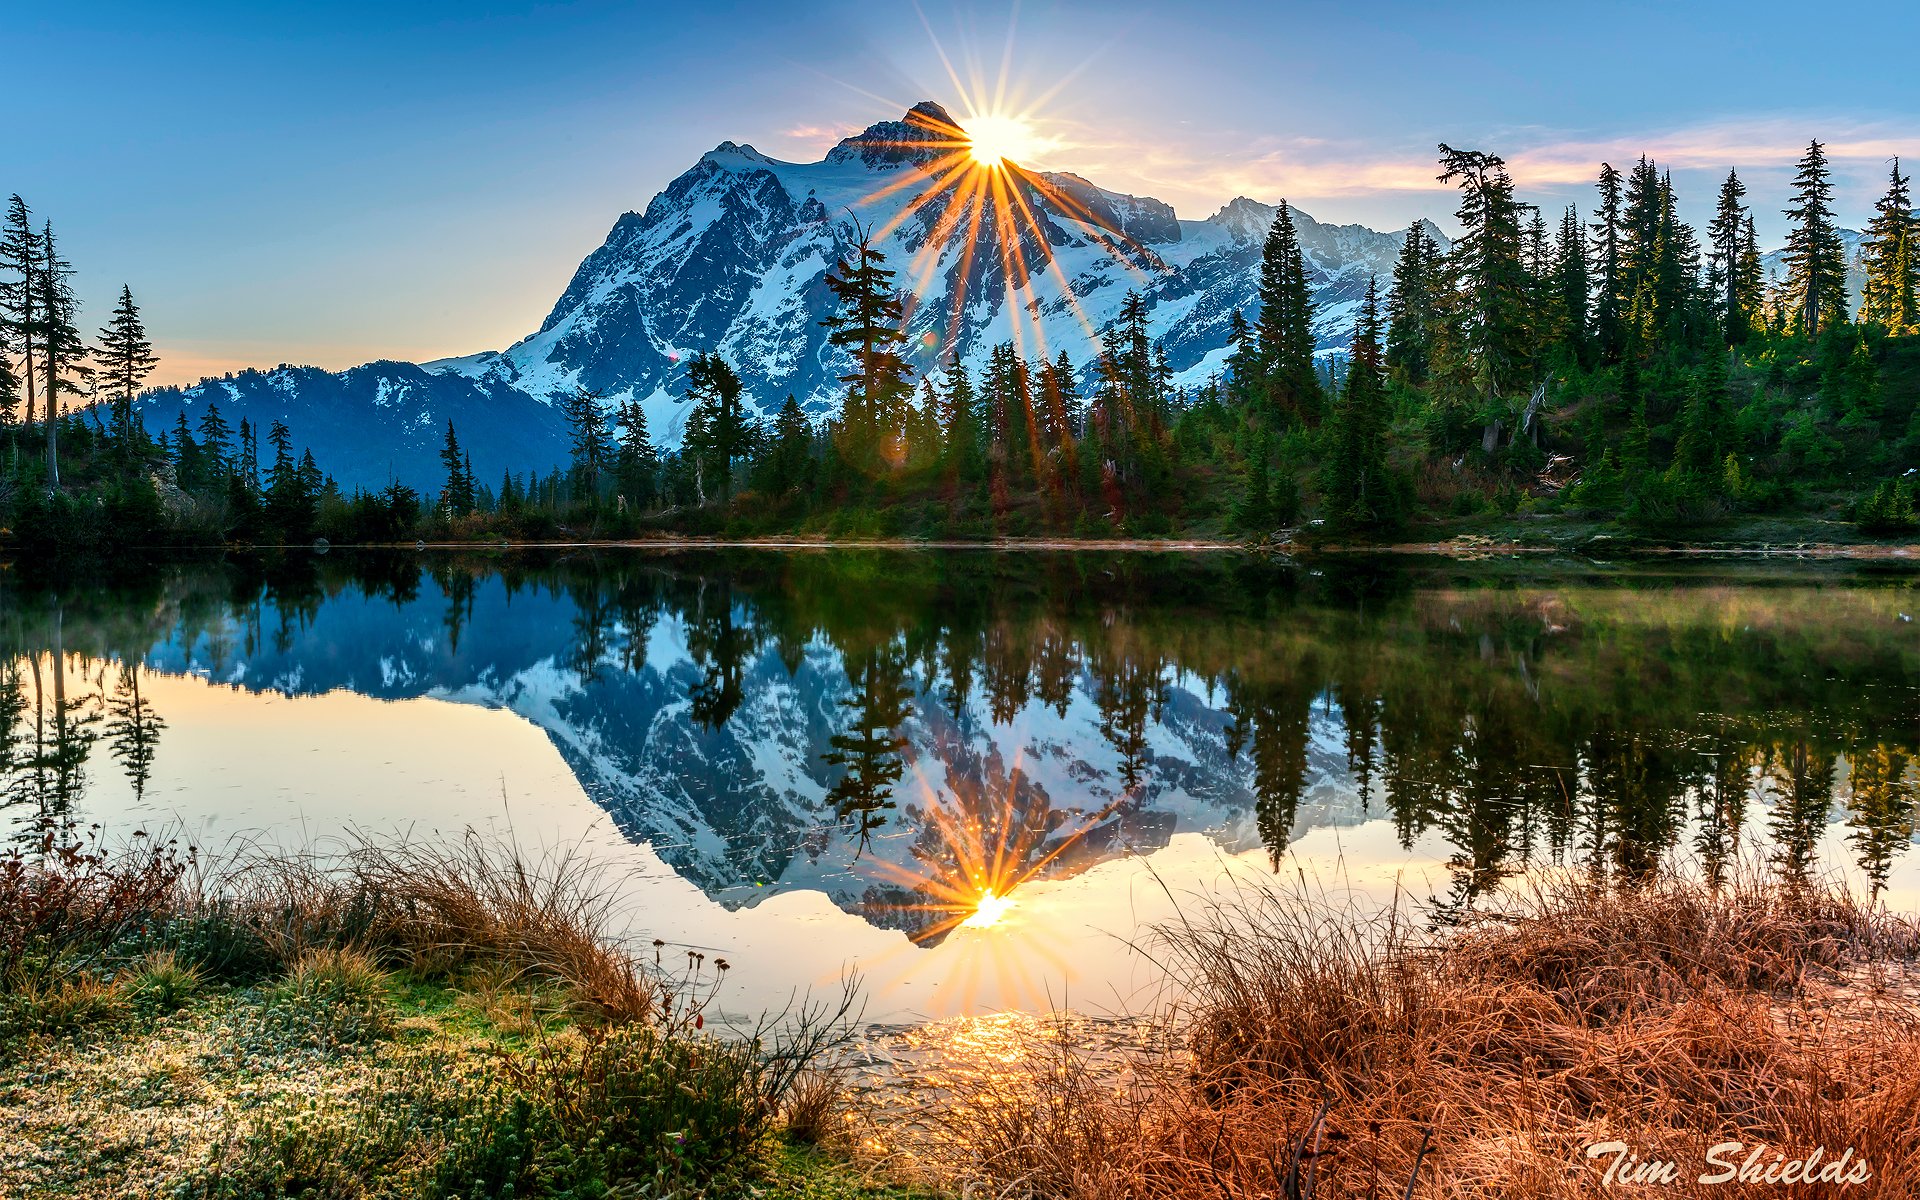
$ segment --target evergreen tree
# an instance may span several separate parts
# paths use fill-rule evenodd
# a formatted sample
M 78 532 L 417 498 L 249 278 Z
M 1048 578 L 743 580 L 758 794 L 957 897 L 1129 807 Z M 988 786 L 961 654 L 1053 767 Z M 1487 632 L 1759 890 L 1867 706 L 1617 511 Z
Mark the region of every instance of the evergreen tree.
M 450 517 L 466 516 L 475 508 L 475 488 L 469 465 L 458 441 L 453 421 L 449 418 L 440 458 L 446 479 L 440 497 L 440 504 Z
M 1247 458 L 1243 494 L 1233 513 L 1234 524 L 1241 532 L 1251 535 L 1263 535 L 1274 527 L 1271 499 L 1269 433 L 1261 429 Z
M 1265 412 L 1274 419 L 1285 418 L 1295 422 L 1312 419 L 1318 413 L 1321 397 L 1313 357 L 1315 341 L 1312 329 L 1314 306 L 1290 208 L 1283 198 L 1264 242 L 1258 290 L 1260 309 L 1256 329 L 1263 385 L 1260 398 Z
M 1744 252 L 1750 215 L 1743 201 L 1747 191 L 1735 172 L 1730 171 L 1720 190 L 1715 216 L 1709 227 L 1711 277 L 1725 341 L 1729 347 L 1744 344 L 1752 332 L 1753 311 L 1746 306 L 1749 296 L 1745 272 Z
M 773 438 L 767 464 L 768 492 L 777 497 L 805 488 L 811 458 L 812 430 L 806 415 L 793 395 L 789 394 L 775 418 Z
M 708 478 L 714 480 L 723 504 L 731 500 L 733 464 L 751 453 L 759 432 L 742 404 L 743 384 L 733 369 L 717 352 L 697 355 L 689 365 L 686 397 L 694 403 L 682 452 L 695 456 L 701 491 L 704 495 Z
M 1513 185 L 1501 158 L 1478 151 L 1457 150 L 1442 143 L 1440 182 L 1459 184 L 1463 196 L 1456 216 L 1464 231 L 1452 254 L 1469 316 L 1461 341 L 1471 360 L 1473 386 L 1483 404 L 1525 389 L 1531 380 L 1528 278 L 1522 259 L 1520 206 L 1514 198 Z
M 232 430 L 220 412 L 218 404 L 210 401 L 198 424 L 200 445 L 217 474 L 230 470 L 230 456 L 232 452 Z
M 50 489 L 60 488 L 58 433 L 62 414 L 60 394 L 84 395 L 85 360 L 88 350 L 75 323 L 76 300 L 70 283 L 73 267 L 59 256 L 50 223 L 44 223 L 39 239 L 40 267 L 35 281 L 39 289 L 38 325 L 45 386 L 47 484 Z
M 114 417 L 115 435 L 126 450 L 130 450 L 134 439 L 133 399 L 160 361 L 153 353 L 129 288 L 125 285 L 108 325 L 102 329 L 95 359 L 100 365 Z
M 830 329 L 829 343 L 852 354 L 855 370 L 839 378 L 849 389 L 841 420 L 851 461 L 870 466 L 876 457 L 896 467 L 904 460 L 904 447 L 899 445 L 907 406 L 912 394 L 912 368 L 897 349 L 907 340 L 902 324 L 902 304 L 892 285 L 894 272 L 884 266 L 885 255 L 873 247 L 870 230 L 857 228 L 854 246 L 825 279 L 841 310 L 821 323 Z
M 1788 237 L 1785 255 L 1789 271 L 1788 284 L 1801 334 L 1816 338 L 1826 325 L 1845 321 L 1846 277 L 1845 251 L 1832 211 L 1832 183 L 1824 147 L 1816 139 L 1797 165 L 1792 205 L 1783 212 L 1795 224 Z
M 30 211 L 17 193 L 10 197 L 4 225 L 0 225 L 0 358 L 18 352 L 24 359 L 23 381 L 26 401 L 23 423 L 30 427 L 36 418 L 38 379 L 35 354 L 42 331 L 37 316 L 40 297 L 38 282 L 40 267 L 39 240 L 32 226 Z
M 1604 162 L 1597 184 L 1601 200 L 1592 226 L 1593 240 L 1592 272 L 1595 278 L 1594 332 L 1598 350 L 1604 362 L 1618 362 L 1624 352 L 1624 336 L 1621 298 L 1622 280 L 1621 229 L 1623 182 L 1619 170 Z
M 1236 404 L 1246 404 L 1259 389 L 1262 379 L 1259 360 L 1259 346 L 1252 329 L 1240 309 L 1235 308 L 1230 316 L 1226 365 L 1229 393 Z
M 1332 448 L 1326 464 L 1324 488 L 1328 520 L 1340 529 L 1374 529 L 1392 522 L 1397 514 L 1388 472 L 1386 445 L 1390 414 L 1386 384 L 1381 324 L 1375 281 L 1371 282 L 1356 325 L 1346 381 L 1330 422 Z
M 620 404 L 617 417 L 620 434 L 616 466 L 620 491 L 630 505 L 643 510 L 652 509 L 656 500 L 659 465 L 658 453 L 652 443 L 643 405 L 630 398 Z
M 584 387 L 576 387 L 573 393 L 561 401 L 562 413 L 568 425 L 575 483 L 590 501 L 597 500 L 601 473 L 612 460 L 612 443 L 601 394 Z
M 1866 277 L 1862 307 L 1862 321 L 1880 326 L 1893 336 L 1912 336 L 1920 333 L 1920 219 L 1916 218 L 1908 178 L 1902 174 L 1897 157 L 1891 167 L 1888 189 L 1875 205 L 1875 215 L 1866 231 L 1868 243 L 1865 256 Z
M 1554 249 L 1553 282 L 1549 304 L 1551 319 L 1550 342 L 1563 349 L 1567 362 L 1581 366 L 1591 365 L 1592 356 L 1589 323 L 1590 283 L 1584 231 L 1577 209 L 1570 205 L 1563 214 Z
M 1435 292 L 1439 282 L 1438 248 L 1422 221 L 1414 221 L 1405 234 L 1402 249 L 1395 266 L 1387 301 L 1388 327 L 1385 356 L 1386 365 L 1394 378 L 1407 386 L 1420 387 L 1428 380 L 1435 312 Z

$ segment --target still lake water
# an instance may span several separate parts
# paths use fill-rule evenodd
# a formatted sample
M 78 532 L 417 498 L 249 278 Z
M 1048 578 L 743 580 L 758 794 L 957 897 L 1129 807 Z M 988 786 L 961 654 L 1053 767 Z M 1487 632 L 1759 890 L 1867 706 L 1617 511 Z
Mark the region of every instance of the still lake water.
M 444 838 L 472 829 L 534 847 L 574 846 L 603 862 L 634 935 L 731 959 L 723 1010 L 746 1014 L 859 969 L 871 1019 L 892 1021 L 1062 1006 L 1109 1012 L 1145 1003 L 1156 976 L 1130 942 L 1205 896 L 1275 878 L 1372 903 L 1399 897 L 1441 915 L 1478 902 L 1529 865 L 1565 865 L 1628 884 L 1670 855 L 1708 872 L 1743 862 L 1790 874 L 1841 872 L 1899 909 L 1920 904 L 1915 818 L 1920 722 L 1920 573 L 1835 564 L 1347 563 L 1299 567 L 1228 554 L 605 550 L 564 553 L 313 555 L 164 564 L 119 578 L 0 568 L 0 769 L 9 826 L 47 811 L 119 835 L 164 828 L 215 852 L 239 837 L 326 847 L 346 831 Z

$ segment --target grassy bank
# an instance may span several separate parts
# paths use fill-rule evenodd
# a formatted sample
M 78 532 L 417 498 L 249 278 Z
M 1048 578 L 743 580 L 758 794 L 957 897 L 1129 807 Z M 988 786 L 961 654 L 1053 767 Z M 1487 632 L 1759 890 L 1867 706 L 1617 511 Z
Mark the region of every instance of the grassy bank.
M 877 1055 L 901 1092 L 860 1120 L 843 1085 L 844 1007 L 798 1013 L 741 1037 L 715 1034 L 704 1014 L 723 961 L 621 949 L 591 869 L 471 843 L 451 849 L 363 845 L 327 860 L 261 854 L 212 866 L 155 845 L 113 855 L 46 846 L 0 863 L 0 1195 L 224 1197 L 1031 1196 L 1070 1198 L 1595 1196 L 1614 1157 L 1587 1148 L 1617 1143 L 1635 1164 L 1674 1162 L 1677 1175 L 1639 1195 L 1828 1195 L 1826 1184 L 1782 1186 L 1763 1177 L 1820 1149 L 1825 1164 L 1847 1154 L 1851 1196 L 1911 1196 L 1920 1182 L 1920 986 L 1907 974 L 1920 950 L 1916 923 L 1819 887 L 1656 879 L 1629 891 L 1557 876 L 1507 894 L 1497 909 L 1438 924 L 1426 913 L 1361 913 L 1275 889 L 1202 906 L 1142 943 L 1183 997 L 1125 1049 L 1096 1044 L 1081 1022 L 1034 1022 L 981 1063 L 933 1062 L 926 1104 L 901 1104 L 911 1066 Z M 1722 1157 L 1756 1177 L 1702 1184 L 1712 1147 L 1740 1143 Z
M 845 1008 L 816 1007 L 732 1036 L 708 1029 L 704 1011 L 725 962 L 625 952 L 613 938 L 593 872 L 564 857 L 537 863 L 474 842 L 454 849 L 365 845 L 326 860 L 260 853 L 213 865 L 153 844 L 114 854 L 48 844 L 0 859 L 0 1195 L 224 1197 L 544 1197 L 790 1195 L 837 1197 L 900 1195 L 873 1185 L 833 1150 L 835 1093 L 822 1072 L 846 1032 Z
M 934 1179 L 986 1181 L 998 1193 L 1076 1197 L 1568 1197 L 1601 1195 L 1610 1165 L 1625 1193 L 1668 1196 L 1825 1195 L 1908 1197 L 1920 1182 L 1920 1006 L 1905 974 L 1919 944 L 1913 922 L 1861 907 L 1841 893 L 1756 883 L 1718 889 L 1667 879 L 1630 894 L 1565 879 L 1520 895 L 1503 911 L 1437 930 L 1396 913 L 1367 917 L 1276 892 L 1252 894 L 1159 932 L 1151 950 L 1192 997 L 1173 1019 L 1183 1052 L 1140 1054 L 1122 1071 L 1098 1069 L 1071 1043 L 1034 1046 L 1021 1073 L 1001 1073 L 931 1117 L 901 1159 L 929 1165 Z M 1816 1170 L 1845 1155 L 1871 1172 L 1841 1191 L 1831 1183 L 1779 1184 L 1785 1166 L 1820 1147 Z M 1636 1167 L 1593 1145 L 1619 1143 L 1636 1163 L 1675 1163 L 1670 1180 L 1627 1187 Z M 1709 1150 L 1736 1141 L 1720 1155 L 1749 1172 L 1720 1183 Z

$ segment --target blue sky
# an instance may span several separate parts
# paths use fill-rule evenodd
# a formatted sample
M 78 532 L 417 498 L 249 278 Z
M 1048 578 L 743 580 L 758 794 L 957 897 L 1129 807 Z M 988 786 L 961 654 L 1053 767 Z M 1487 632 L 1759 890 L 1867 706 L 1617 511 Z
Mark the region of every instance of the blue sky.
M 1156 195 L 1199 218 L 1237 194 L 1290 199 L 1317 217 L 1391 227 L 1423 214 L 1447 223 L 1453 200 L 1432 180 L 1438 140 L 1506 153 L 1526 199 L 1586 207 L 1597 162 L 1649 152 L 1672 166 L 1690 216 L 1702 216 L 1727 165 L 1748 178 L 1764 241 L 1778 239 L 1784 179 L 1809 136 L 1829 141 L 1839 169 L 1843 221 L 1861 224 L 1893 153 L 1920 155 L 1920 96 L 1908 69 L 1874 67 L 1882 48 L 1916 45 L 1920 5 L 1867 3 L 1822 10 L 1810 45 L 1807 6 L 1772 3 L 1519 4 L 1148 3 L 905 4 L 812 0 L 681 6 L 607 3 L 492 4 L 0 3 L 6 43 L 0 194 L 17 191 L 60 232 L 93 327 L 123 281 L 135 289 L 164 358 L 162 380 L 285 361 L 339 367 L 379 357 L 422 359 L 500 347 L 535 328 L 577 264 L 623 211 L 637 208 L 720 140 L 746 141 L 777 157 L 812 161 L 839 137 L 930 97 L 961 113 L 1006 81 L 1006 106 L 1026 112 L 1048 148 L 1030 165 L 1075 170 L 1110 188 Z

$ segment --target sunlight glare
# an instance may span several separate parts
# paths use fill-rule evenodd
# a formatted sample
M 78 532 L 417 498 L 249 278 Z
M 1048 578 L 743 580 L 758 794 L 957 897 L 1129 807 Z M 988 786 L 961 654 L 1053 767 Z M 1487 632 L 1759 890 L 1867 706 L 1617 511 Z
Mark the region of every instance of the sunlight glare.
M 1043 148 L 1043 141 L 1028 122 L 1016 117 L 984 114 L 965 121 L 964 130 L 969 140 L 969 152 L 974 161 L 985 166 L 996 167 L 1028 159 Z
M 973 928 L 991 928 L 1000 922 L 1012 908 L 1014 903 L 1010 896 L 996 895 L 991 889 L 981 893 L 973 912 L 965 920 L 960 923 L 962 927 Z

